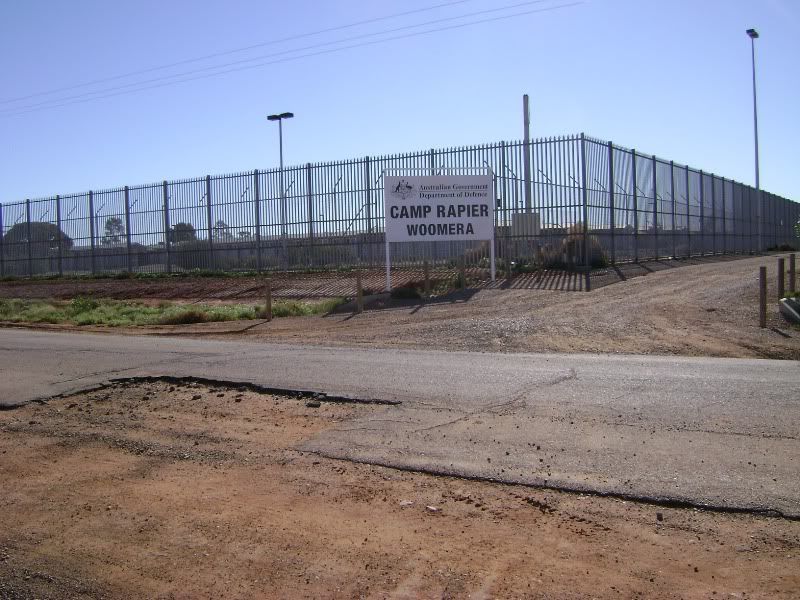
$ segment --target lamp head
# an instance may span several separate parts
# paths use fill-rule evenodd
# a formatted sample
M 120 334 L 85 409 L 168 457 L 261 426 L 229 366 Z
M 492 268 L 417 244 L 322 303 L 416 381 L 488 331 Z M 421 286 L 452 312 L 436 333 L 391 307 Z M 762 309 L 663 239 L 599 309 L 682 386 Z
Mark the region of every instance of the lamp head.
M 760 37 L 759 36 L 758 32 L 754 29 L 748 29 L 746 32 L 748 36 L 752 39 L 756 39 Z

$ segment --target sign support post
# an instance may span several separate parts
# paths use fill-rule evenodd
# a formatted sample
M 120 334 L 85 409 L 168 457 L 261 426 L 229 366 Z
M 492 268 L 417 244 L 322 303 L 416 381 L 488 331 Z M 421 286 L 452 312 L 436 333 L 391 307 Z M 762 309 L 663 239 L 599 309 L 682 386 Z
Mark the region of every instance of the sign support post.
M 496 280 L 495 227 L 496 208 L 493 175 L 488 169 L 448 169 L 447 171 L 468 171 L 472 172 L 443 175 L 410 175 L 404 170 L 397 175 L 384 173 L 386 291 L 391 291 L 391 242 L 426 242 L 489 241 L 491 281 Z M 427 173 L 426 168 L 419 171 Z

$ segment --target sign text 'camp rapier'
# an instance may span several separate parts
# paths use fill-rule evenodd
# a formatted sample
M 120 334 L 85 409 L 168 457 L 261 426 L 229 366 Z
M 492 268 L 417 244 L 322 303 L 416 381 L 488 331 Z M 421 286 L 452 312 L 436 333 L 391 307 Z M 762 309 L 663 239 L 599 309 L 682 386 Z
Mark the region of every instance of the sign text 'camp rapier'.
M 386 238 L 388 242 L 482 240 L 493 240 L 493 185 L 491 175 L 460 175 L 456 176 L 385 176 L 385 204 Z

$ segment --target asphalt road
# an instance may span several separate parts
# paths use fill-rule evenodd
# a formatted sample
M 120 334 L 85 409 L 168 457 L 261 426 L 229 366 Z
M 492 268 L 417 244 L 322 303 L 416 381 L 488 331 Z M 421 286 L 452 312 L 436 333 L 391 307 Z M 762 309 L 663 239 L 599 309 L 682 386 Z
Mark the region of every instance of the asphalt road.
M 290 389 L 311 390 L 363 399 L 398 400 L 398 406 L 375 406 L 368 416 L 325 432 L 300 449 L 334 457 L 424 471 L 737 510 L 767 510 L 800 519 L 800 363 L 791 361 L 573 354 L 504 354 L 335 348 L 170 338 L 40 332 L 23 329 L 4 329 L 0 331 L 0 406 L 11 406 L 85 389 L 115 378 L 168 375 L 200 377 Z

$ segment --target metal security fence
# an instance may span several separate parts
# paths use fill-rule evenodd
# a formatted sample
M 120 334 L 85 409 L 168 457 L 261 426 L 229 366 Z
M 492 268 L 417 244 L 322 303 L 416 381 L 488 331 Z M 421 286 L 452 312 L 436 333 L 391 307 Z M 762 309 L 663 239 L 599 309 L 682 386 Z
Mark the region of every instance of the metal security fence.
M 494 174 L 496 251 L 501 269 L 509 265 L 577 270 L 623 262 L 714 254 L 756 252 L 785 244 L 798 245 L 794 224 L 800 220 L 800 204 L 718 176 L 582 135 L 530 141 L 527 150 L 522 142 L 508 142 L 296 166 L 284 169 L 285 194 L 281 194 L 279 169 L 275 169 L 93 191 L 0 205 L 0 277 L 142 272 L 329 269 L 382 265 L 385 259 L 382 173 L 389 170 L 441 175 L 471 169 L 488 169 Z M 410 266 L 427 262 L 448 266 L 487 267 L 489 242 L 416 242 L 391 245 L 392 264 Z

